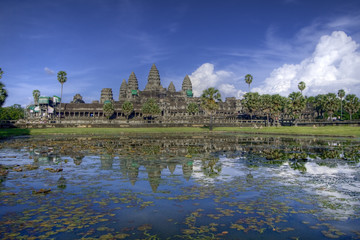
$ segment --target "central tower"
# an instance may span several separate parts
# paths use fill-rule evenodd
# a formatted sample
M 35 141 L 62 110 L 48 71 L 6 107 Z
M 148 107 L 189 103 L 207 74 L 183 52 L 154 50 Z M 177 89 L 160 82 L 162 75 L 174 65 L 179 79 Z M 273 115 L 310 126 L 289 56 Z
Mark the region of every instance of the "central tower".
M 153 64 L 150 70 L 148 77 L 148 82 L 145 88 L 145 91 L 161 90 L 164 88 L 161 85 L 159 72 L 155 65 L 156 64 Z

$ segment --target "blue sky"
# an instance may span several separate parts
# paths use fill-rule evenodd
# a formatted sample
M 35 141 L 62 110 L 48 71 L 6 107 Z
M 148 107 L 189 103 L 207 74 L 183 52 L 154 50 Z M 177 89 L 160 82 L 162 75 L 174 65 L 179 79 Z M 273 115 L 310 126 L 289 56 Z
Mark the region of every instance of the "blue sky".
M 347 93 L 360 94 L 360 1 L 356 0 L 271 0 L 232 1 L 228 0 L 37 0 L 0 0 L 0 66 L 4 72 L 2 80 L 9 94 L 5 107 L 16 103 L 24 106 L 32 103 L 32 90 L 39 89 L 42 95 L 60 95 L 60 84 L 57 80 L 57 72 L 64 69 L 68 74 L 68 80 L 64 85 L 63 101 L 70 102 L 76 93 L 80 93 L 85 101 L 99 100 L 101 88 L 113 88 L 114 100 L 118 99 L 120 84 L 134 71 L 139 81 L 139 88 L 144 90 L 151 65 L 155 63 L 160 73 L 162 85 L 167 88 L 172 80 L 179 91 L 183 79 L 187 73 L 192 80 L 195 95 L 199 95 L 205 87 L 217 87 L 224 97 L 233 96 L 240 98 L 248 89 L 243 77 L 250 72 L 254 77 L 251 90 L 263 93 L 279 93 L 286 96 L 293 91 L 297 91 L 297 83 L 304 80 L 308 88 L 303 92 L 308 96 L 320 93 L 336 92 L 343 87 Z

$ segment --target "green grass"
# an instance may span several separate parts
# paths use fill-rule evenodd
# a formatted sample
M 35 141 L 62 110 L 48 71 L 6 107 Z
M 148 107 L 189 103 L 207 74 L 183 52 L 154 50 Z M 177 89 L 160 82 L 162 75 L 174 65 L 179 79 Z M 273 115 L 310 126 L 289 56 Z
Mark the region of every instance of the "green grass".
M 238 128 L 228 127 L 230 128 L 216 128 L 215 131 L 223 131 L 230 132 L 228 131 L 237 132 L 249 133 L 264 134 L 284 134 L 288 135 L 317 136 L 337 136 L 356 137 L 360 137 L 360 127 L 342 126 L 335 126 L 315 127 L 317 128 L 309 127 L 297 127 L 291 126 L 293 127 L 267 127 L 255 129 L 250 127 Z
M 0 137 L 5 138 L 3 137 L 26 135 L 54 135 L 69 134 L 84 135 L 88 134 L 99 135 L 115 135 L 123 133 L 200 133 L 209 132 L 208 128 L 188 127 L 172 127 L 170 128 L 57 128 L 35 129 L 0 129 Z M 330 136 L 353 137 L 360 137 L 360 127 L 340 126 L 328 126 L 324 127 L 319 127 L 315 128 L 311 127 L 281 127 L 257 128 L 257 129 L 249 127 L 215 127 L 213 132 L 232 132 L 252 134 L 270 134 L 275 135 L 279 134 L 309 136 Z

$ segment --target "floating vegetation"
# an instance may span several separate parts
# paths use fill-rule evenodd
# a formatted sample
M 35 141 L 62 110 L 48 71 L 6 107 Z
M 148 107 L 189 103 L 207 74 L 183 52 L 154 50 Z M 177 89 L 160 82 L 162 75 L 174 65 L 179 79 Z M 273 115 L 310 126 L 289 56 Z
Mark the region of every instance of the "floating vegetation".
M 234 135 L 197 136 L 189 135 L 155 135 L 138 135 L 104 138 L 89 136 L 67 139 L 61 137 L 12 139 L 0 143 L 0 207 L 0 239 L 7 239 L 209 239 L 244 239 L 249 237 L 262 238 L 306 239 L 313 236 L 325 239 L 342 239 L 359 238 L 357 227 L 360 223 L 359 206 L 360 180 L 356 164 L 359 160 L 359 143 L 355 140 L 348 141 L 306 138 L 273 137 Z

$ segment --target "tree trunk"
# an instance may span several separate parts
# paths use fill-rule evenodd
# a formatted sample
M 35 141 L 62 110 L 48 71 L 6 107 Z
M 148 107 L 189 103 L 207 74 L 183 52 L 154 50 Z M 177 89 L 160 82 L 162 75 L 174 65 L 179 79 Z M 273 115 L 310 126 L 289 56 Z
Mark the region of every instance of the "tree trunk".
M 210 115 L 210 119 L 209 130 L 212 131 L 213 129 L 213 117 L 211 113 Z
M 61 123 L 61 113 L 62 99 L 63 87 L 63 83 L 61 83 L 61 93 L 60 102 L 59 117 L 59 123 Z

